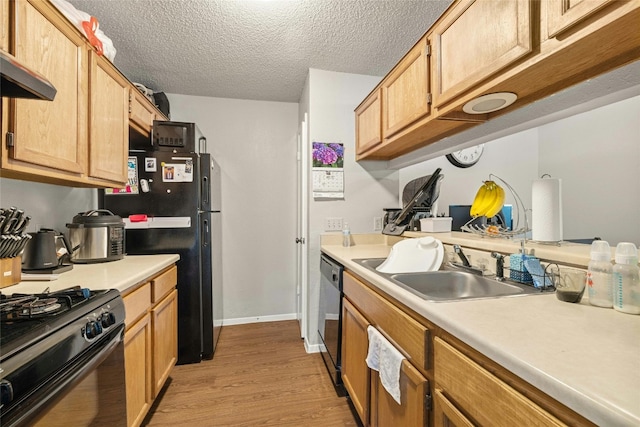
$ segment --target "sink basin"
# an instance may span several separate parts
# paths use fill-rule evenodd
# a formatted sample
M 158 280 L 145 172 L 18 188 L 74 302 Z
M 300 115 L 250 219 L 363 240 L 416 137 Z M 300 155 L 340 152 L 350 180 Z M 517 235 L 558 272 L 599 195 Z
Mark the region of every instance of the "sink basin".
M 437 302 L 477 299 L 539 294 L 545 293 L 533 287 L 513 282 L 502 282 L 465 271 L 453 270 L 446 270 L 415 273 L 401 273 L 389 274 L 380 272 L 375 269 L 386 259 L 382 258 L 372 258 L 370 259 L 354 259 L 353 261 L 359 264 L 412 293 L 428 301 Z

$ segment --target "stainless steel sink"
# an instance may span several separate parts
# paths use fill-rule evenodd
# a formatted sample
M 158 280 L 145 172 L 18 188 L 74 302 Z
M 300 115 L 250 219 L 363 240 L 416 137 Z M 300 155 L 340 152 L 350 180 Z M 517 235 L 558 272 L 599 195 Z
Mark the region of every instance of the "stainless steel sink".
M 418 273 L 399 273 L 391 274 L 379 272 L 375 269 L 386 259 L 382 258 L 372 258 L 370 259 L 354 259 L 353 261 L 361 265 L 412 293 L 428 301 L 438 302 L 513 296 L 523 295 L 542 294 L 543 292 L 531 286 L 512 282 L 501 281 L 464 271 L 459 271 L 450 266 L 448 270 Z

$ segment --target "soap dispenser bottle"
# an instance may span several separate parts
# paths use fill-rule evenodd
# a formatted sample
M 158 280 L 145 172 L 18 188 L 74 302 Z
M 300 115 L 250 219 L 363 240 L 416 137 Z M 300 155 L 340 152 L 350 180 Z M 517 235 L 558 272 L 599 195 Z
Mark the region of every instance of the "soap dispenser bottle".
M 613 289 L 613 308 L 618 311 L 630 314 L 640 314 L 640 269 L 638 266 L 638 251 L 634 243 L 626 242 L 621 242 L 616 246 L 615 260 L 616 264 L 613 267 L 614 288 Z
M 596 240 L 592 242 L 590 254 L 590 261 L 588 265 L 587 278 L 588 300 L 591 305 L 608 308 L 613 307 L 613 267 L 611 263 L 611 250 L 608 241 Z

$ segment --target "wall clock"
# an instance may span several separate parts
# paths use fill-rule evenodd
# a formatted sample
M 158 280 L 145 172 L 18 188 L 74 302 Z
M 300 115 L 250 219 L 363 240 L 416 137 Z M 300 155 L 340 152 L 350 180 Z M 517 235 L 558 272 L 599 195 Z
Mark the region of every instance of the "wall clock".
M 467 148 L 447 154 L 446 158 L 454 165 L 461 168 L 467 168 L 472 166 L 478 162 L 483 152 L 484 144 L 479 144 L 479 145 L 472 147 Z

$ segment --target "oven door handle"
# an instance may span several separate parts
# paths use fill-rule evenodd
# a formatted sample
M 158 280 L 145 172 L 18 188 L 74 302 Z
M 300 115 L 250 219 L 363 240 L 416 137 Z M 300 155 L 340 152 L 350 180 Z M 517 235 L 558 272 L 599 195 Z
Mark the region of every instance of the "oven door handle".
M 3 414 L 2 426 L 6 427 L 26 425 L 38 415 L 46 413 L 46 408 L 56 403 L 65 396 L 67 392 L 84 379 L 111 355 L 118 345 L 122 344 L 124 340 L 124 323 L 116 329 L 109 332 L 112 336 L 106 343 L 101 343 L 98 349 L 92 349 L 71 362 L 69 366 L 50 378 L 32 394 L 15 408 L 16 413 Z M 5 420 L 5 415 L 9 418 Z

